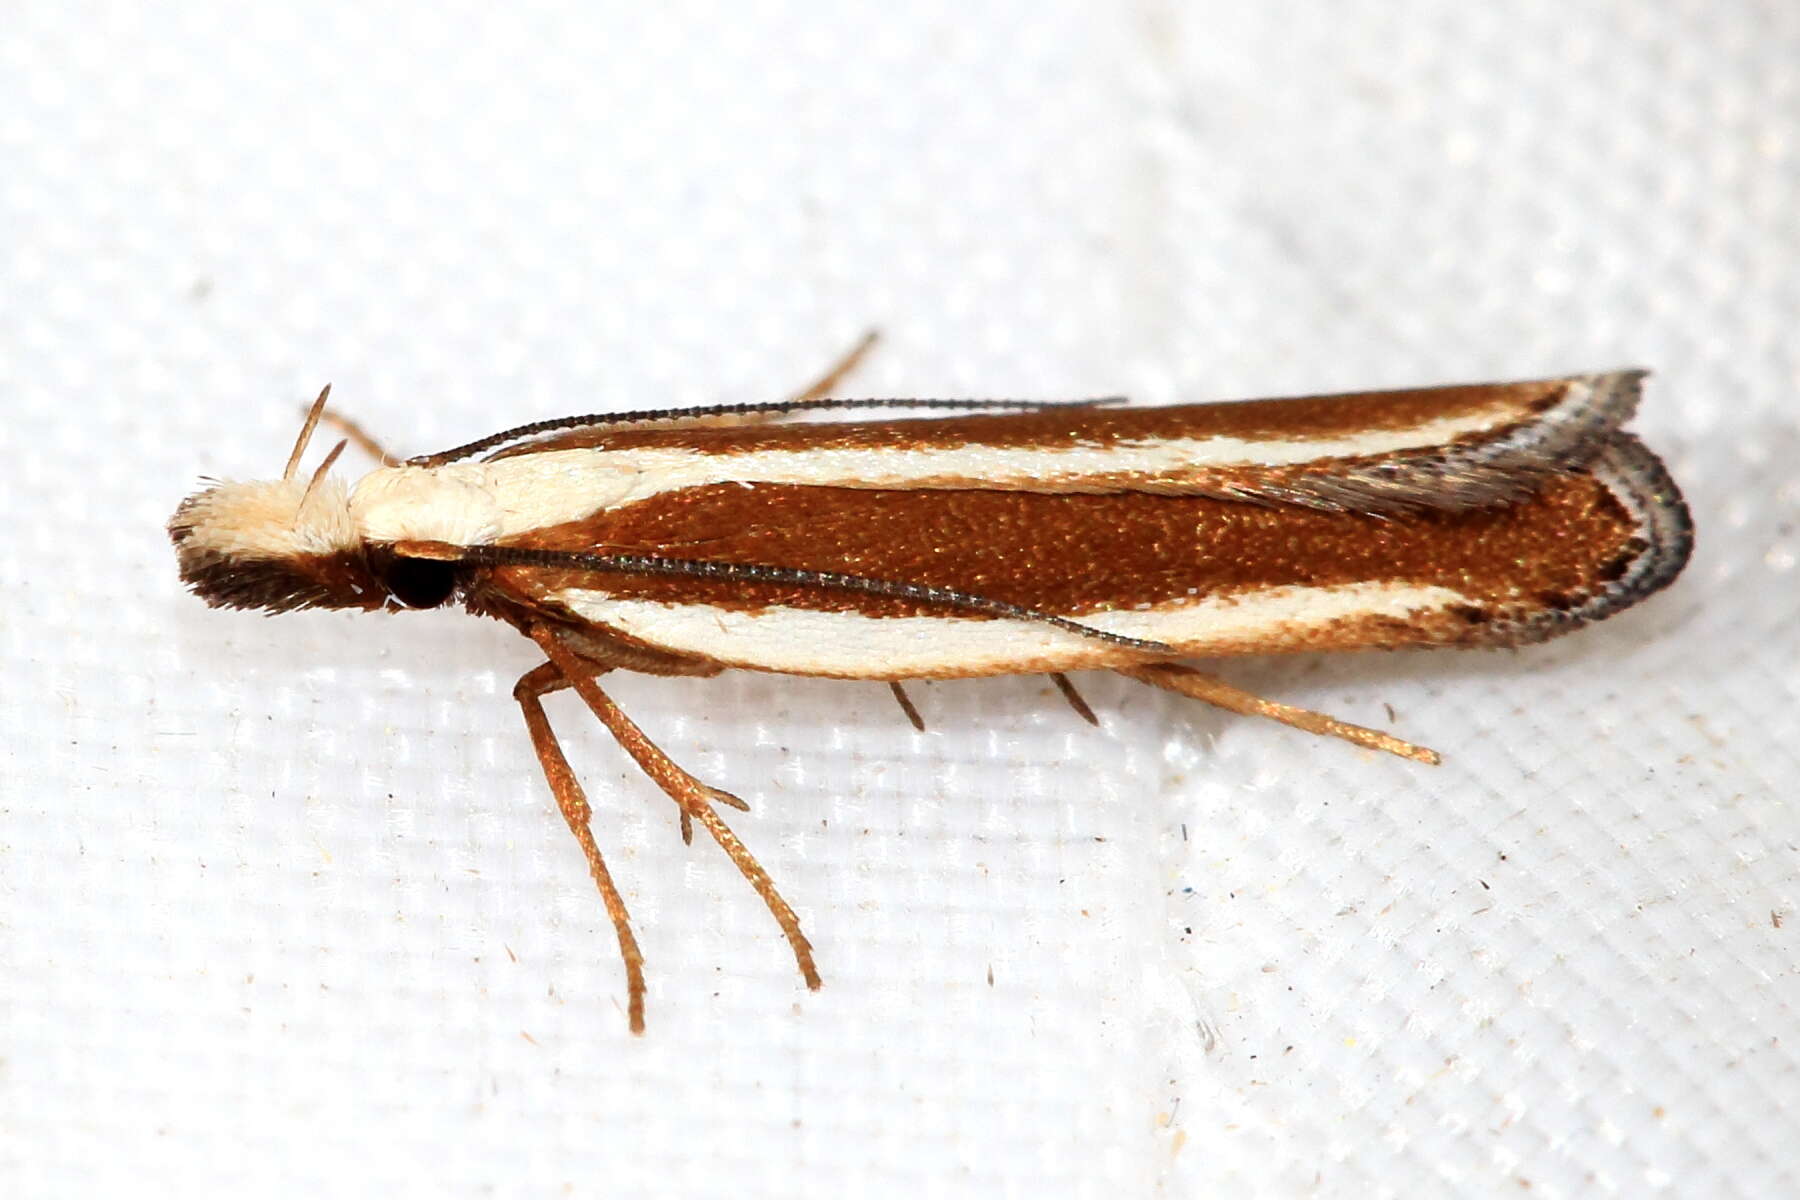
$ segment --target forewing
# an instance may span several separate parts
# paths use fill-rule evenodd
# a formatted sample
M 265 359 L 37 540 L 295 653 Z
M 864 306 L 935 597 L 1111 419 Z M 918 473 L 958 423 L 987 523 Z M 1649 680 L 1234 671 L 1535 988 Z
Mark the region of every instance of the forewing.
M 1541 381 L 1151 408 L 1043 410 L 941 419 L 829 422 L 758 428 L 673 430 L 579 430 L 504 451 L 483 466 L 530 489 L 532 472 L 549 470 L 571 498 L 573 520 L 585 494 L 605 497 L 618 489 L 600 484 L 630 475 L 633 502 L 656 492 L 723 483 L 776 484 L 894 490 L 922 489 L 1195 496 L 1377 515 L 1460 510 L 1516 500 L 1537 491 L 1548 477 L 1585 467 L 1635 410 L 1644 372 L 1622 371 Z M 585 492 L 579 483 L 584 473 L 597 482 Z

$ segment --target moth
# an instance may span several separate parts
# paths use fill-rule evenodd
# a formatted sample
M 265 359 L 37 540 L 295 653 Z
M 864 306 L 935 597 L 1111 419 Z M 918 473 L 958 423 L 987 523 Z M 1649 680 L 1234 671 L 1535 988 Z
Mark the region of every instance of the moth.
M 1315 397 L 1134 408 L 1101 402 L 827 399 L 869 339 L 791 401 L 577 416 L 529 423 L 444 452 L 396 461 L 346 419 L 329 418 L 347 434 L 307 476 L 298 470 L 330 388 L 313 405 L 280 480 L 215 483 L 183 500 L 168 525 L 184 583 L 210 605 L 277 613 L 318 607 L 394 611 L 455 605 L 514 625 L 545 657 L 513 689 L 546 781 L 587 862 L 620 943 L 633 1033 L 644 1029 L 644 962 L 622 898 L 590 831 L 590 807 L 539 701 L 570 687 L 677 808 L 684 840 L 700 824 L 758 892 L 786 937 L 808 988 L 821 982 L 795 912 L 718 811 L 748 805 L 682 770 L 599 687 L 609 670 L 703 677 L 734 669 L 889 682 L 910 720 L 924 728 L 903 681 L 1045 672 L 1086 720 L 1096 719 L 1064 673 L 1107 670 L 1205 702 L 1432 764 L 1437 754 L 1388 734 L 1253 695 L 1191 665 L 1191 659 L 1384 647 L 1514 647 L 1557 636 L 1628 608 L 1676 579 L 1692 548 L 1692 521 L 1660 460 L 1623 428 L 1640 399 L 1643 371 Z M 383 463 L 348 488 L 330 470 L 350 439 Z M 956 414 L 842 420 L 841 409 L 952 411 Z

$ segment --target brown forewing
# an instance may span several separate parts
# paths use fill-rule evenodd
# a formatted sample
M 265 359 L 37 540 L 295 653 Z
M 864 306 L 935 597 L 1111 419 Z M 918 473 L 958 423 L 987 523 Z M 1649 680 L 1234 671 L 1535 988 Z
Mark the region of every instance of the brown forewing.
M 1069 617 L 1290 586 L 1398 583 L 1448 586 L 1472 599 L 1456 620 L 1429 633 L 1381 623 L 1355 634 L 1360 643 L 1480 639 L 1480 627 L 1523 610 L 1565 610 L 1622 574 L 1643 548 L 1635 520 L 1607 486 L 1585 473 L 1554 478 L 1537 496 L 1515 505 L 1397 520 L 1204 499 L 1124 495 L 1096 496 L 974 491 L 918 492 L 775 485 L 717 485 L 669 493 L 584 521 L 547 528 L 513 541 L 536 548 L 778 565 L 954 588 Z M 773 605 L 889 616 L 929 614 L 920 603 L 814 588 L 536 569 L 507 569 L 496 580 L 525 595 L 547 596 L 566 588 L 586 588 L 615 596 L 751 610 Z
M 1468 385 L 1323 396 L 1119 409 L 1059 407 L 1034 412 L 723 428 L 637 430 L 602 427 L 560 433 L 499 451 L 494 458 L 553 450 L 600 447 L 611 450 L 671 448 L 727 455 L 762 450 L 952 448 L 971 445 L 1054 447 L 1072 445 L 1105 446 L 1121 442 L 1174 438 L 1226 437 L 1248 441 L 1303 442 L 1338 439 L 1374 431 L 1404 429 L 1437 420 L 1490 416 L 1496 425 L 1526 421 L 1564 395 L 1567 380 Z

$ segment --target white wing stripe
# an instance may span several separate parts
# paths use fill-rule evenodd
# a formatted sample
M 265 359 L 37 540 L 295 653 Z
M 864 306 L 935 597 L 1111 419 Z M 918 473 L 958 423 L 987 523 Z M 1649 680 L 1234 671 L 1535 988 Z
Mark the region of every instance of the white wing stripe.
M 992 488 L 1100 474 L 1176 475 L 1198 469 L 1289 465 L 1327 458 L 1380 455 L 1410 448 L 1436 446 L 1494 426 L 1491 412 L 1425 422 L 1407 429 L 1379 429 L 1330 440 L 1254 441 L 1224 437 L 1062 447 L 973 445 L 935 448 L 822 448 L 710 454 L 676 448 L 586 449 L 541 452 L 433 468 L 403 466 L 374 471 L 358 483 L 350 504 L 364 535 L 375 540 L 432 539 L 474 545 L 573 521 L 673 491 L 727 482 L 904 488 L 935 479 L 979 479 Z M 454 513 L 454 527 L 436 528 Z
M 743 667 L 799 674 L 862 678 L 948 677 L 1079 668 L 1105 661 L 1130 661 L 1130 653 L 1050 626 L 1017 620 L 922 617 L 870 617 L 855 613 L 772 607 L 751 612 L 714 606 L 616 598 L 595 590 L 569 590 L 552 597 L 583 617 L 656 646 Z M 1148 609 L 1080 615 L 1077 620 L 1112 632 L 1168 642 L 1192 657 L 1274 633 L 1291 637 L 1345 618 L 1384 616 L 1402 619 L 1416 613 L 1470 602 L 1453 589 L 1425 585 L 1360 583 L 1327 588 L 1282 587 L 1230 598 L 1206 598 Z

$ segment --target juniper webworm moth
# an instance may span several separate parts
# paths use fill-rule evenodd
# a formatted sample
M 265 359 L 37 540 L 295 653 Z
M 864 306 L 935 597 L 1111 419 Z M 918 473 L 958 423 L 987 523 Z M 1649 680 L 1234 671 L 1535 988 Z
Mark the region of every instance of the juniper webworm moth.
M 298 468 L 327 396 L 315 402 L 280 480 L 216 483 L 183 500 L 169 524 L 183 581 L 210 605 L 278 612 L 309 608 L 424 609 L 454 604 L 513 625 L 544 653 L 513 691 L 550 788 L 589 865 L 623 953 L 631 1030 L 643 1030 L 643 961 L 623 900 L 589 829 L 590 810 L 539 699 L 571 687 L 645 773 L 675 801 L 685 840 L 696 822 L 718 843 L 772 911 L 810 988 L 821 982 L 796 916 L 717 809 L 748 806 L 682 770 L 614 702 L 597 682 L 609 670 L 706 677 L 731 668 L 889 682 L 911 721 L 923 725 L 902 681 L 1046 672 L 1087 720 L 1095 718 L 1063 673 L 1109 670 L 1192 698 L 1432 764 L 1437 754 L 1392 736 L 1252 695 L 1188 664 L 1191 659 L 1380 647 L 1516 646 L 1548 639 L 1620 611 L 1669 584 L 1685 565 L 1693 536 L 1684 501 L 1657 458 L 1623 428 L 1639 399 L 1643 372 L 1302 398 L 1135 408 L 1088 402 L 826 400 L 868 339 L 824 378 L 789 402 L 579 416 L 531 423 L 448 451 L 397 461 L 345 420 L 329 418 L 383 462 L 349 489 L 329 474 L 343 441 L 307 476 Z M 770 419 L 872 407 L 951 410 L 957 414 L 776 424 Z

